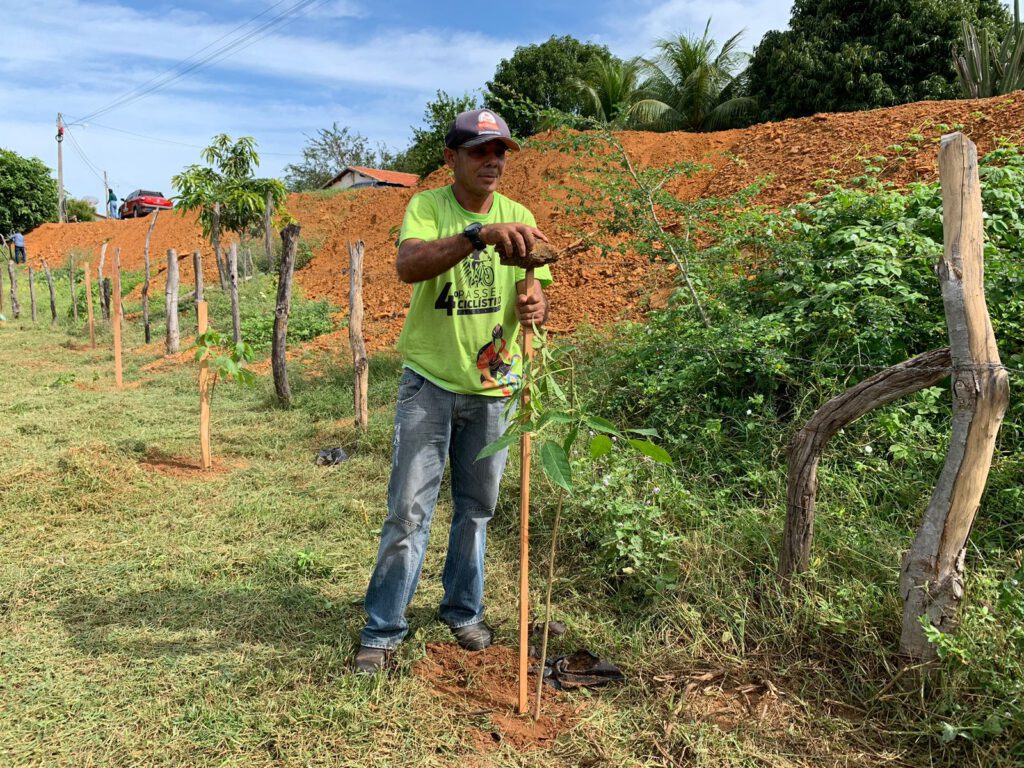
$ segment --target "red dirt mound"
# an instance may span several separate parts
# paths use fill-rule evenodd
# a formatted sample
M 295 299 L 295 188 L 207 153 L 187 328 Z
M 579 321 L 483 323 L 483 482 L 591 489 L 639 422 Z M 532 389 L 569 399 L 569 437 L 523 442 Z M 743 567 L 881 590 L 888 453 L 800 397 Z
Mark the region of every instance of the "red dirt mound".
M 771 178 L 756 201 L 776 208 L 799 200 L 814 189 L 814 181 L 833 176 L 844 181 L 863 172 L 863 157 L 882 156 L 883 177 L 898 184 L 936 178 L 938 136 L 952 130 L 962 130 L 985 152 L 993 149 L 999 137 L 1020 138 L 1024 124 L 1024 91 L 1007 96 L 983 100 L 914 103 L 893 108 L 854 113 L 828 114 L 708 134 L 623 132 L 618 136 L 636 163 L 661 167 L 688 160 L 709 167 L 692 178 L 676 177 L 667 188 L 682 199 L 730 194 L 759 179 Z M 347 305 L 347 240 L 365 241 L 365 335 L 372 351 L 394 346 L 412 289 L 398 281 L 394 271 L 395 240 L 405 207 L 414 190 L 392 188 L 352 190 L 333 195 L 321 193 L 290 195 L 287 205 L 314 249 L 315 259 L 295 277 L 308 297 L 327 297 L 340 306 Z M 555 267 L 550 329 L 569 332 L 583 322 L 606 326 L 621 317 L 639 317 L 654 294 L 669 284 L 670 269 L 632 256 L 602 257 L 596 249 L 580 249 L 562 258 Z M 572 165 L 580 158 L 557 151 L 542 151 L 543 136 L 509 159 L 501 192 L 527 205 L 558 247 L 571 245 L 575 230 L 591 231 L 588 222 L 573 221 L 561 210 L 559 186 L 573 181 Z M 133 220 L 41 226 L 25 238 L 31 265 L 46 257 L 51 265 L 62 263 L 73 248 L 89 252 L 95 265 L 100 242 L 109 238 L 108 263 L 119 246 L 124 269 L 140 270 L 148 219 Z M 208 283 L 216 278 L 215 266 L 193 217 L 161 213 L 150 244 L 155 279 L 152 294 L 161 295 L 168 247 L 185 260 L 197 246 L 204 251 L 204 274 Z M 448 184 L 448 172 L 443 168 L 421 182 L 420 189 Z M 183 283 L 191 283 L 191 265 L 182 262 Z

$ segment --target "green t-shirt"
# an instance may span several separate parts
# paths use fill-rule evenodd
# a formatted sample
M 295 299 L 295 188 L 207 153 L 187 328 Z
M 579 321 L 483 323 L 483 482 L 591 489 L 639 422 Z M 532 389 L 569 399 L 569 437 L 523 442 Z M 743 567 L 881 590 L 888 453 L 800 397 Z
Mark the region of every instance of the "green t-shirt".
M 520 327 L 515 313 L 516 283 L 525 279 L 525 270 L 501 265 L 492 245 L 483 251 L 475 252 L 441 275 L 414 284 L 411 304 L 397 345 L 406 365 L 441 388 L 461 394 L 510 395 L 521 381 L 522 361 L 519 340 Z M 459 234 L 471 223 L 523 223 L 535 227 L 535 219 L 527 208 L 497 193 L 487 214 L 478 214 L 467 211 L 458 203 L 450 186 L 416 194 L 407 206 L 398 243 L 411 239 L 432 241 Z M 535 270 L 535 277 L 544 287 L 551 283 L 550 269 L 546 266 Z

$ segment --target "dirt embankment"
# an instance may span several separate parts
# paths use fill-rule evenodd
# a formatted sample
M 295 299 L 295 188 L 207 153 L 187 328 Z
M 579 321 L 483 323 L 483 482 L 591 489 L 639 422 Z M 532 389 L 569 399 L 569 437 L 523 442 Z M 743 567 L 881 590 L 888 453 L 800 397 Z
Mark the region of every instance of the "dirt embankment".
M 899 184 L 936 178 L 938 137 L 949 130 L 961 130 L 977 143 L 981 152 L 991 151 L 1000 136 L 1019 140 L 1024 126 L 1024 91 L 1009 96 L 983 100 L 918 103 L 859 113 L 826 114 L 710 134 L 623 132 L 620 139 L 635 162 L 658 167 L 689 160 L 709 167 L 692 178 L 676 177 L 668 188 L 681 199 L 730 194 L 759 179 L 771 177 L 757 201 L 777 207 L 803 199 L 817 181 L 831 175 L 844 180 L 863 172 L 862 157 L 899 155 L 894 144 L 918 149 L 885 164 L 884 177 Z M 327 297 L 340 306 L 347 302 L 347 241 L 360 238 L 366 243 L 365 290 L 367 339 L 373 350 L 392 346 L 397 337 L 412 288 L 397 281 L 393 267 L 396 234 L 412 189 L 363 189 L 330 196 L 317 193 L 290 195 L 287 206 L 314 247 L 315 259 L 296 276 L 308 297 Z M 578 251 L 556 265 L 550 326 L 557 331 L 569 331 L 581 323 L 608 324 L 643 312 L 652 293 L 669 282 L 668 270 L 631 257 L 602 257 L 596 249 Z M 587 229 L 586 222 L 573 221 L 561 208 L 559 186 L 571 181 L 571 167 L 578 158 L 558 152 L 529 148 L 509 158 L 501 191 L 529 207 L 555 244 L 570 245 L 574 228 Z M 124 269 L 140 269 L 148 219 L 42 226 L 25 237 L 31 265 L 45 257 L 51 265 L 61 264 L 72 250 L 90 254 L 95 265 L 100 244 L 108 239 L 108 264 L 119 247 Z M 199 247 L 205 256 L 205 280 L 216 280 L 216 267 L 193 216 L 161 213 L 154 231 L 150 249 L 155 275 L 154 293 L 162 291 L 167 249 L 174 248 L 182 259 Z M 444 168 L 421 182 L 420 188 L 432 188 L 449 182 Z M 187 283 L 192 269 L 185 265 L 183 275 Z

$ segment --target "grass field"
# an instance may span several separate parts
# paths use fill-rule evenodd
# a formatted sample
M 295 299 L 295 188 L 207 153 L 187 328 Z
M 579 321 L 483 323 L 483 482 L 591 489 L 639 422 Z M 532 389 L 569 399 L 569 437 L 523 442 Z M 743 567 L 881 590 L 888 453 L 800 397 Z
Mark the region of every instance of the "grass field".
M 871 561 L 895 552 L 894 528 L 866 530 L 824 499 L 821 546 L 843 574 L 828 593 L 785 602 L 770 582 L 782 475 L 777 470 L 759 482 L 768 490 L 745 499 L 729 491 L 679 505 L 682 535 L 674 546 L 683 571 L 670 599 L 624 605 L 577 564 L 587 562 L 567 534 L 568 558 L 556 591 L 556 617 L 570 626 L 563 650 L 584 646 L 619 663 L 628 675 L 622 686 L 560 696 L 573 715 L 556 738 L 534 748 L 489 738 L 500 712 L 468 708 L 412 669 L 433 642 L 450 642 L 449 632 L 435 619 L 449 510 L 444 489 L 421 585 L 410 612 L 412 634 L 387 677 L 357 678 L 347 672 L 363 617 L 361 604 L 385 507 L 393 399 L 401 364 L 391 355 L 371 361 L 370 428 L 363 438 L 352 429 L 351 368 L 339 360 L 308 356 L 292 363 L 293 409 L 275 408 L 269 375 L 249 389 L 219 384 L 213 404 L 214 472 L 198 472 L 198 402 L 195 364 L 163 364 L 160 344 L 144 347 L 133 304 L 127 307 L 125 390 L 115 391 L 109 330 L 103 329 L 94 350 L 80 327 L 30 322 L 24 281 L 22 319 L 0 324 L 0 363 L 5 373 L 0 429 L 0 763 L 6 766 L 700 766 L 937 765 L 958 762 L 922 733 L 916 692 L 887 688 L 896 669 L 887 658 L 898 630 L 898 598 L 876 585 L 895 578 L 896 560 Z M 516 644 L 518 468 L 511 462 L 489 543 L 487 602 L 502 645 Z M 535 517 L 534 603 L 539 605 L 552 494 L 538 483 Z M 354 457 L 334 469 L 314 466 L 317 449 L 343 445 Z

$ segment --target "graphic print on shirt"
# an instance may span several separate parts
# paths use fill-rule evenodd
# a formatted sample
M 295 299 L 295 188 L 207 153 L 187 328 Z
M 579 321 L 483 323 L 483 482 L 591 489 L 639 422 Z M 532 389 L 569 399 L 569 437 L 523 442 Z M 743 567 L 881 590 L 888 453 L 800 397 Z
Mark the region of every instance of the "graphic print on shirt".
M 491 341 L 484 345 L 477 354 L 476 365 L 481 372 L 480 379 L 485 389 L 500 388 L 503 396 L 510 396 L 519 385 L 521 381 L 521 376 L 511 372 L 513 367 L 519 363 L 520 355 L 509 355 L 506 342 L 503 336 L 504 329 L 500 323 L 492 329 Z
M 501 311 L 501 297 L 495 285 L 495 274 L 493 265 L 483 257 L 483 252 L 476 251 L 463 261 L 459 267 L 462 277 L 461 288 L 454 288 L 451 281 L 445 283 L 434 304 L 435 309 L 444 310 L 448 316 L 457 315 L 471 315 L 496 313 Z

